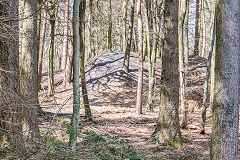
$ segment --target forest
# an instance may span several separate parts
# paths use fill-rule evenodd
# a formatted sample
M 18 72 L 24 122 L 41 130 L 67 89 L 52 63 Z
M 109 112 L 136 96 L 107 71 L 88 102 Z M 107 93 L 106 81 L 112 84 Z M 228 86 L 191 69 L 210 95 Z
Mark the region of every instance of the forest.
M 235 160 L 240 159 L 239 150 L 239 123 L 240 67 L 240 0 L 234 0 L 73 0 L 0 0 L 0 159 L 59 160 L 188 160 Z

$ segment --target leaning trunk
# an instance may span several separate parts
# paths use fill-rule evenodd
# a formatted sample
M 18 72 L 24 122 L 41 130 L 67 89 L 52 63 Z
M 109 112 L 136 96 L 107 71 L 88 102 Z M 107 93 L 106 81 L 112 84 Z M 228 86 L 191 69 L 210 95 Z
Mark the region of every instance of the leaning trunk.
M 205 134 L 205 124 L 206 118 L 207 102 L 208 92 L 210 72 L 211 67 L 211 63 L 212 57 L 214 46 L 215 36 L 216 24 L 216 20 L 214 20 L 214 25 L 212 33 L 212 36 L 211 47 L 208 58 L 206 71 L 206 75 L 205 79 L 204 88 L 203 101 L 201 117 L 200 128 L 200 132 L 201 134 Z

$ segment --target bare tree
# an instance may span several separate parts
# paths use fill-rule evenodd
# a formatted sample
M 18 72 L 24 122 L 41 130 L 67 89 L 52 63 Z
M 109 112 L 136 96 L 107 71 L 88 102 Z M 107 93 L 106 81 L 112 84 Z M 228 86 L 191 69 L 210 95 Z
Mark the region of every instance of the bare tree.
M 239 88 L 240 80 L 239 76 L 240 70 L 239 62 L 240 58 L 239 52 L 240 48 L 240 34 L 235 34 L 240 32 L 240 24 L 239 26 L 240 18 L 240 0 L 230 0 L 232 1 L 224 0 L 217 0 L 216 3 L 216 58 L 215 75 L 216 73 L 215 81 L 215 85 L 214 100 L 212 110 L 212 126 L 211 145 L 210 156 L 212 160 L 231 160 L 239 159 L 238 148 L 239 120 Z
M 138 78 L 137 92 L 136 109 L 136 113 L 139 114 L 137 115 L 142 114 L 142 103 L 143 85 L 143 31 L 142 27 L 143 23 L 142 21 L 141 4 L 141 0 L 137 0 L 137 10 L 138 28 L 138 37 L 139 55 L 139 61 Z
M 132 39 L 134 27 L 134 12 L 135 4 L 135 0 L 131 0 L 130 18 L 129 29 L 127 43 L 126 41 L 127 45 L 126 46 L 124 59 L 122 72 L 123 74 L 127 74 L 129 70 L 129 64 L 130 54 L 132 42 Z
M 85 111 L 85 116 L 88 120 L 92 120 L 91 111 L 89 103 L 87 90 L 85 74 L 85 68 L 84 64 L 85 58 L 85 51 L 84 34 L 84 27 L 85 25 L 84 20 L 86 4 L 86 0 L 82 0 L 80 3 L 80 13 L 79 18 L 80 22 L 79 26 L 80 25 L 79 31 L 80 37 L 80 75 L 81 79 L 82 93 L 84 103 Z
M 80 37 L 79 26 L 80 28 L 79 20 L 79 16 L 80 0 L 74 0 L 73 11 L 73 26 L 72 24 L 73 30 L 73 97 L 73 114 L 71 122 L 70 132 L 69 145 L 72 150 L 75 151 L 76 149 L 77 134 L 79 119 L 80 99 L 80 87 L 79 83 L 80 71 L 79 67 L 80 55 Z
M 199 32 L 199 0 L 196 0 L 196 7 L 195 22 L 195 36 L 194 51 L 194 55 L 199 55 L 199 37 L 200 39 Z
M 24 0 L 24 12 L 22 26 L 23 26 L 22 31 L 23 31 L 22 44 L 22 49 L 20 53 L 20 92 L 22 96 L 23 96 L 26 103 L 25 108 L 25 115 L 26 121 L 24 126 L 24 130 L 25 128 L 27 134 L 32 137 L 38 137 L 39 135 L 38 118 L 37 108 L 38 104 L 38 77 L 37 79 L 38 71 L 38 46 L 37 23 L 37 1 L 33 0 Z
M 201 117 L 200 128 L 200 134 L 205 134 L 205 124 L 206 118 L 207 104 L 207 100 L 209 88 L 209 82 L 211 66 L 211 62 L 214 48 L 215 36 L 216 36 L 215 31 L 216 33 L 216 18 L 214 18 L 214 28 L 213 26 L 212 36 L 211 47 L 208 58 L 206 70 L 206 75 L 204 85 L 203 101 Z
M 178 0 L 170 1 L 165 0 L 165 11 L 164 9 L 165 22 L 164 43 L 163 49 L 164 53 L 162 59 L 162 70 L 161 84 L 160 103 L 160 107 L 159 116 L 156 128 L 152 136 L 153 141 L 157 143 L 164 144 L 169 143 L 174 141 L 177 142 L 181 142 L 181 134 L 180 130 L 178 110 L 179 106 L 179 88 L 180 84 L 179 79 L 179 71 L 178 66 L 179 58 L 177 46 L 178 32 L 177 33 L 178 27 Z
M 179 61 L 179 69 L 180 87 L 179 94 L 180 102 L 180 106 L 182 113 L 182 118 L 181 127 L 183 128 L 187 128 L 187 108 L 185 102 L 185 81 L 185 64 L 186 66 L 184 59 L 184 37 L 183 31 L 185 16 L 186 14 L 187 0 L 180 0 L 179 3 L 179 14 L 181 14 L 177 16 L 179 17 L 178 24 L 178 43 Z
M 107 37 L 107 47 L 109 51 L 112 51 L 112 0 L 108 0 L 108 22 Z
M 25 147 L 22 132 L 23 116 L 23 109 L 21 103 L 19 92 L 19 38 L 19 22 L 17 21 L 19 13 L 18 7 L 18 2 L 14 0 L 0 0 L 0 6 L 1 10 L 0 15 L 1 19 L 0 28 L 0 146 L 1 150 L 4 149 L 9 149 L 13 151 L 22 156 L 26 151 Z M 6 143 L 8 147 L 6 148 Z

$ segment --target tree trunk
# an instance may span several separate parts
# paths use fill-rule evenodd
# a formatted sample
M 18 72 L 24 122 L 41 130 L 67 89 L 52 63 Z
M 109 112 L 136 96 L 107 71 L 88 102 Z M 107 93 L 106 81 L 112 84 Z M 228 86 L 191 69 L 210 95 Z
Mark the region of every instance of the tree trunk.
M 195 17 L 196 15 L 195 20 L 195 38 L 194 51 L 194 55 L 199 55 L 199 37 L 200 39 L 199 32 L 199 0 L 196 0 L 196 13 Z
M 68 53 L 68 27 L 69 11 L 69 0 L 65 0 L 64 4 L 64 8 L 63 13 L 64 11 L 63 15 L 64 13 L 63 24 L 63 42 L 62 55 L 61 70 L 63 70 L 63 72 L 66 68 L 66 64 Z M 64 81 L 64 85 L 66 84 Z
M 88 120 L 92 120 L 91 112 L 88 97 L 86 84 L 85 75 L 84 59 L 85 51 L 85 47 L 83 34 L 84 30 L 83 29 L 85 24 L 83 18 L 84 20 L 86 4 L 86 0 L 82 0 L 80 3 L 80 19 L 79 17 L 80 23 L 79 33 L 80 35 L 80 75 L 81 79 L 82 93 L 84 103 L 85 111 L 85 116 Z
M 107 47 L 109 51 L 112 51 L 112 9 L 111 0 L 108 0 L 108 22 L 107 37 Z
M 123 65 L 122 74 L 127 74 L 129 71 L 129 66 L 130 52 L 132 44 L 132 40 L 134 25 L 134 12 L 135 0 L 131 0 L 131 7 L 130 14 L 131 18 L 130 16 L 129 30 L 127 44 L 125 52 L 124 60 Z
M 165 1 L 165 8 L 168 8 L 164 12 L 165 20 L 164 45 L 164 53 L 162 59 L 163 59 L 162 66 L 161 90 L 160 97 L 160 108 L 158 121 L 157 126 L 152 136 L 152 140 L 157 143 L 164 144 L 172 142 L 181 142 L 181 134 L 180 130 L 178 110 L 179 106 L 179 68 L 178 70 L 179 59 L 177 46 L 178 38 L 178 0 L 172 1 Z
M 43 62 L 44 53 L 45 47 L 46 31 L 47 22 L 46 17 L 46 16 L 47 12 L 44 17 L 41 18 L 44 18 L 43 22 L 42 26 L 43 24 L 42 30 L 40 30 L 44 33 L 40 33 L 41 37 L 40 35 L 40 42 L 39 46 L 40 44 L 39 51 L 39 57 L 38 72 L 38 89 L 41 89 L 42 74 Z
M 202 54 L 201 52 L 202 57 L 205 57 L 205 53 L 206 39 L 206 30 L 205 15 L 204 4 L 204 0 L 201 0 L 201 16 L 202 30 L 202 49 L 201 47 Z
M 205 125 L 206 117 L 207 103 L 208 91 L 209 81 L 211 65 L 212 53 L 213 53 L 215 37 L 216 25 L 216 20 L 214 20 L 214 25 L 212 33 L 212 36 L 211 47 L 208 58 L 206 71 L 206 75 L 204 84 L 204 88 L 203 101 L 201 117 L 200 128 L 200 134 L 205 134 Z
M 215 59 L 216 43 L 216 39 L 215 37 L 215 41 L 214 45 L 215 43 L 213 50 L 211 64 L 211 69 L 210 74 L 211 72 L 211 76 L 210 80 L 211 78 L 210 91 L 210 106 L 212 106 L 214 98 L 214 89 L 215 73 Z M 215 5 L 216 0 L 211 0 L 211 31 L 213 28 L 214 20 L 215 18 L 214 19 L 215 15 L 215 7 L 216 3 Z
M 214 101 L 212 111 L 212 126 L 211 145 L 210 156 L 212 160 L 237 160 L 239 156 L 238 153 L 238 144 L 239 122 L 239 87 L 240 81 L 239 76 L 240 69 L 239 62 L 240 54 L 239 56 L 240 44 L 240 35 L 235 33 L 240 33 L 240 24 L 239 26 L 240 17 L 236 15 L 240 15 L 240 0 L 234 0 L 230 1 L 226 0 L 217 0 L 216 3 L 216 58 L 215 75 L 216 73 L 215 82 L 215 88 Z
M 126 32 L 127 24 L 127 16 L 128 4 L 128 0 L 123 0 L 122 5 L 122 15 L 123 13 L 122 18 L 122 23 L 123 29 L 122 36 L 123 50 L 124 51 L 126 51 L 127 42 L 126 38 L 127 40 L 127 30 Z
M 154 93 L 155 79 L 155 66 L 156 62 L 157 46 L 157 23 L 156 19 L 157 9 L 157 1 L 155 0 L 153 2 L 153 14 L 152 16 L 148 15 L 149 18 L 150 16 L 153 20 L 152 19 L 153 33 L 153 41 L 152 50 L 150 47 L 150 42 L 149 42 L 148 46 L 149 50 L 148 52 L 150 53 L 148 55 L 149 57 L 148 61 L 149 65 L 149 86 L 148 97 L 147 108 L 151 111 L 153 111 L 153 97 Z M 149 9 L 148 10 L 150 13 Z M 150 14 L 149 12 L 148 14 Z M 150 39 L 148 40 L 150 41 Z
M 187 128 L 187 107 L 185 103 L 185 71 L 184 54 L 184 50 L 183 31 L 185 16 L 186 14 L 187 0 L 183 0 L 179 1 L 179 14 L 181 14 L 177 16 L 179 16 L 178 25 L 178 43 L 179 61 L 179 69 L 180 87 L 179 94 L 180 102 L 180 106 L 182 114 L 182 118 L 181 125 L 182 128 Z
M 149 74 L 151 71 L 151 49 L 150 34 L 150 13 L 151 13 L 148 7 L 149 7 L 149 3 L 151 3 L 151 1 L 145 0 L 143 0 L 144 6 L 144 14 L 146 23 L 146 27 L 144 28 L 146 28 L 145 32 L 146 38 L 146 42 L 147 46 L 146 49 L 148 58 L 149 66 Z
M 74 0 L 73 11 L 73 25 L 72 23 L 73 31 L 73 114 L 71 122 L 70 133 L 69 145 L 72 150 L 75 151 L 76 151 L 77 133 L 79 123 L 79 119 L 80 101 L 80 87 L 79 83 L 80 71 L 79 67 L 80 55 L 80 33 L 79 29 L 80 25 L 79 23 L 80 21 L 79 16 L 80 0 Z
M 25 115 L 26 119 L 24 125 L 24 129 L 26 130 L 26 134 L 33 138 L 37 137 L 39 136 L 38 117 L 37 107 L 38 105 L 38 76 L 37 78 L 38 72 L 38 47 L 37 24 L 37 14 L 35 14 L 37 9 L 37 2 L 34 0 L 24 0 L 24 12 L 23 29 L 22 46 L 22 50 L 20 54 L 20 92 L 24 99 L 26 105 L 25 106 Z
M 66 85 L 70 83 L 72 80 L 73 64 L 73 46 L 72 41 L 71 41 L 68 46 L 69 46 L 69 50 L 68 54 L 69 52 L 67 59 L 65 73 L 65 78 L 64 82 L 65 80 Z
M 23 135 L 22 136 L 23 110 L 21 104 L 19 93 L 19 22 L 14 20 L 19 18 L 18 5 L 18 1 L 12 0 L 5 0 L 7 1 L 2 1 L 0 5 L 1 9 L 0 16 L 1 16 L 0 33 L 0 80 L 0 133 L 0 146 L 1 150 L 9 149 L 15 152 L 20 156 L 24 155 L 26 151 L 24 144 Z M 7 142 L 8 147 L 5 146 Z
M 48 64 L 49 62 L 48 71 L 48 96 L 53 96 L 54 94 L 54 61 L 53 63 L 54 59 L 54 48 L 55 44 L 54 46 L 55 29 L 55 8 L 54 4 L 50 6 L 50 10 L 49 12 L 50 18 L 49 23 L 50 21 L 50 43 L 49 56 L 49 60 Z
M 188 33 L 189 35 L 188 30 L 189 25 L 188 27 L 189 15 L 189 2 L 190 4 L 189 0 L 187 0 L 186 12 L 184 26 L 185 24 L 185 34 L 184 39 L 185 37 L 184 44 L 184 59 L 185 69 L 185 73 L 187 73 L 188 60 L 189 52 L 189 42 Z M 186 80 L 185 82 L 185 87 L 186 85 Z
M 141 4 L 141 0 L 137 0 L 137 9 L 138 27 L 138 36 L 139 56 L 139 62 L 138 77 L 137 94 L 136 107 L 136 111 L 137 115 L 143 114 L 142 113 L 142 104 L 143 86 L 143 38 L 142 21 Z
M 92 28 L 92 10 L 93 0 L 89 0 L 89 11 L 88 26 L 88 38 L 89 42 L 88 46 L 89 50 L 88 57 L 89 58 L 93 56 L 94 56 L 95 52 L 93 55 L 93 51 L 92 46 L 93 48 L 92 43 L 93 39 Z
M 132 43 L 133 47 L 133 52 L 138 52 L 138 45 L 136 37 L 136 28 L 133 28 L 133 45 Z

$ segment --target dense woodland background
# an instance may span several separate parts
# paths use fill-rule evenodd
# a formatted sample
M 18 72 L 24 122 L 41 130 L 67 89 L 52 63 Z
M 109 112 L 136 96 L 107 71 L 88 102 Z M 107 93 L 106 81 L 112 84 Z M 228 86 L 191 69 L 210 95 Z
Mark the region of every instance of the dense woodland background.
M 240 15 L 240 2 L 236 0 L 124 0 L 120 1 L 110 0 L 0 0 L 0 147 L 0 158 L 7 159 L 128 159 L 134 160 L 141 159 L 238 159 L 239 107 L 239 85 Z

